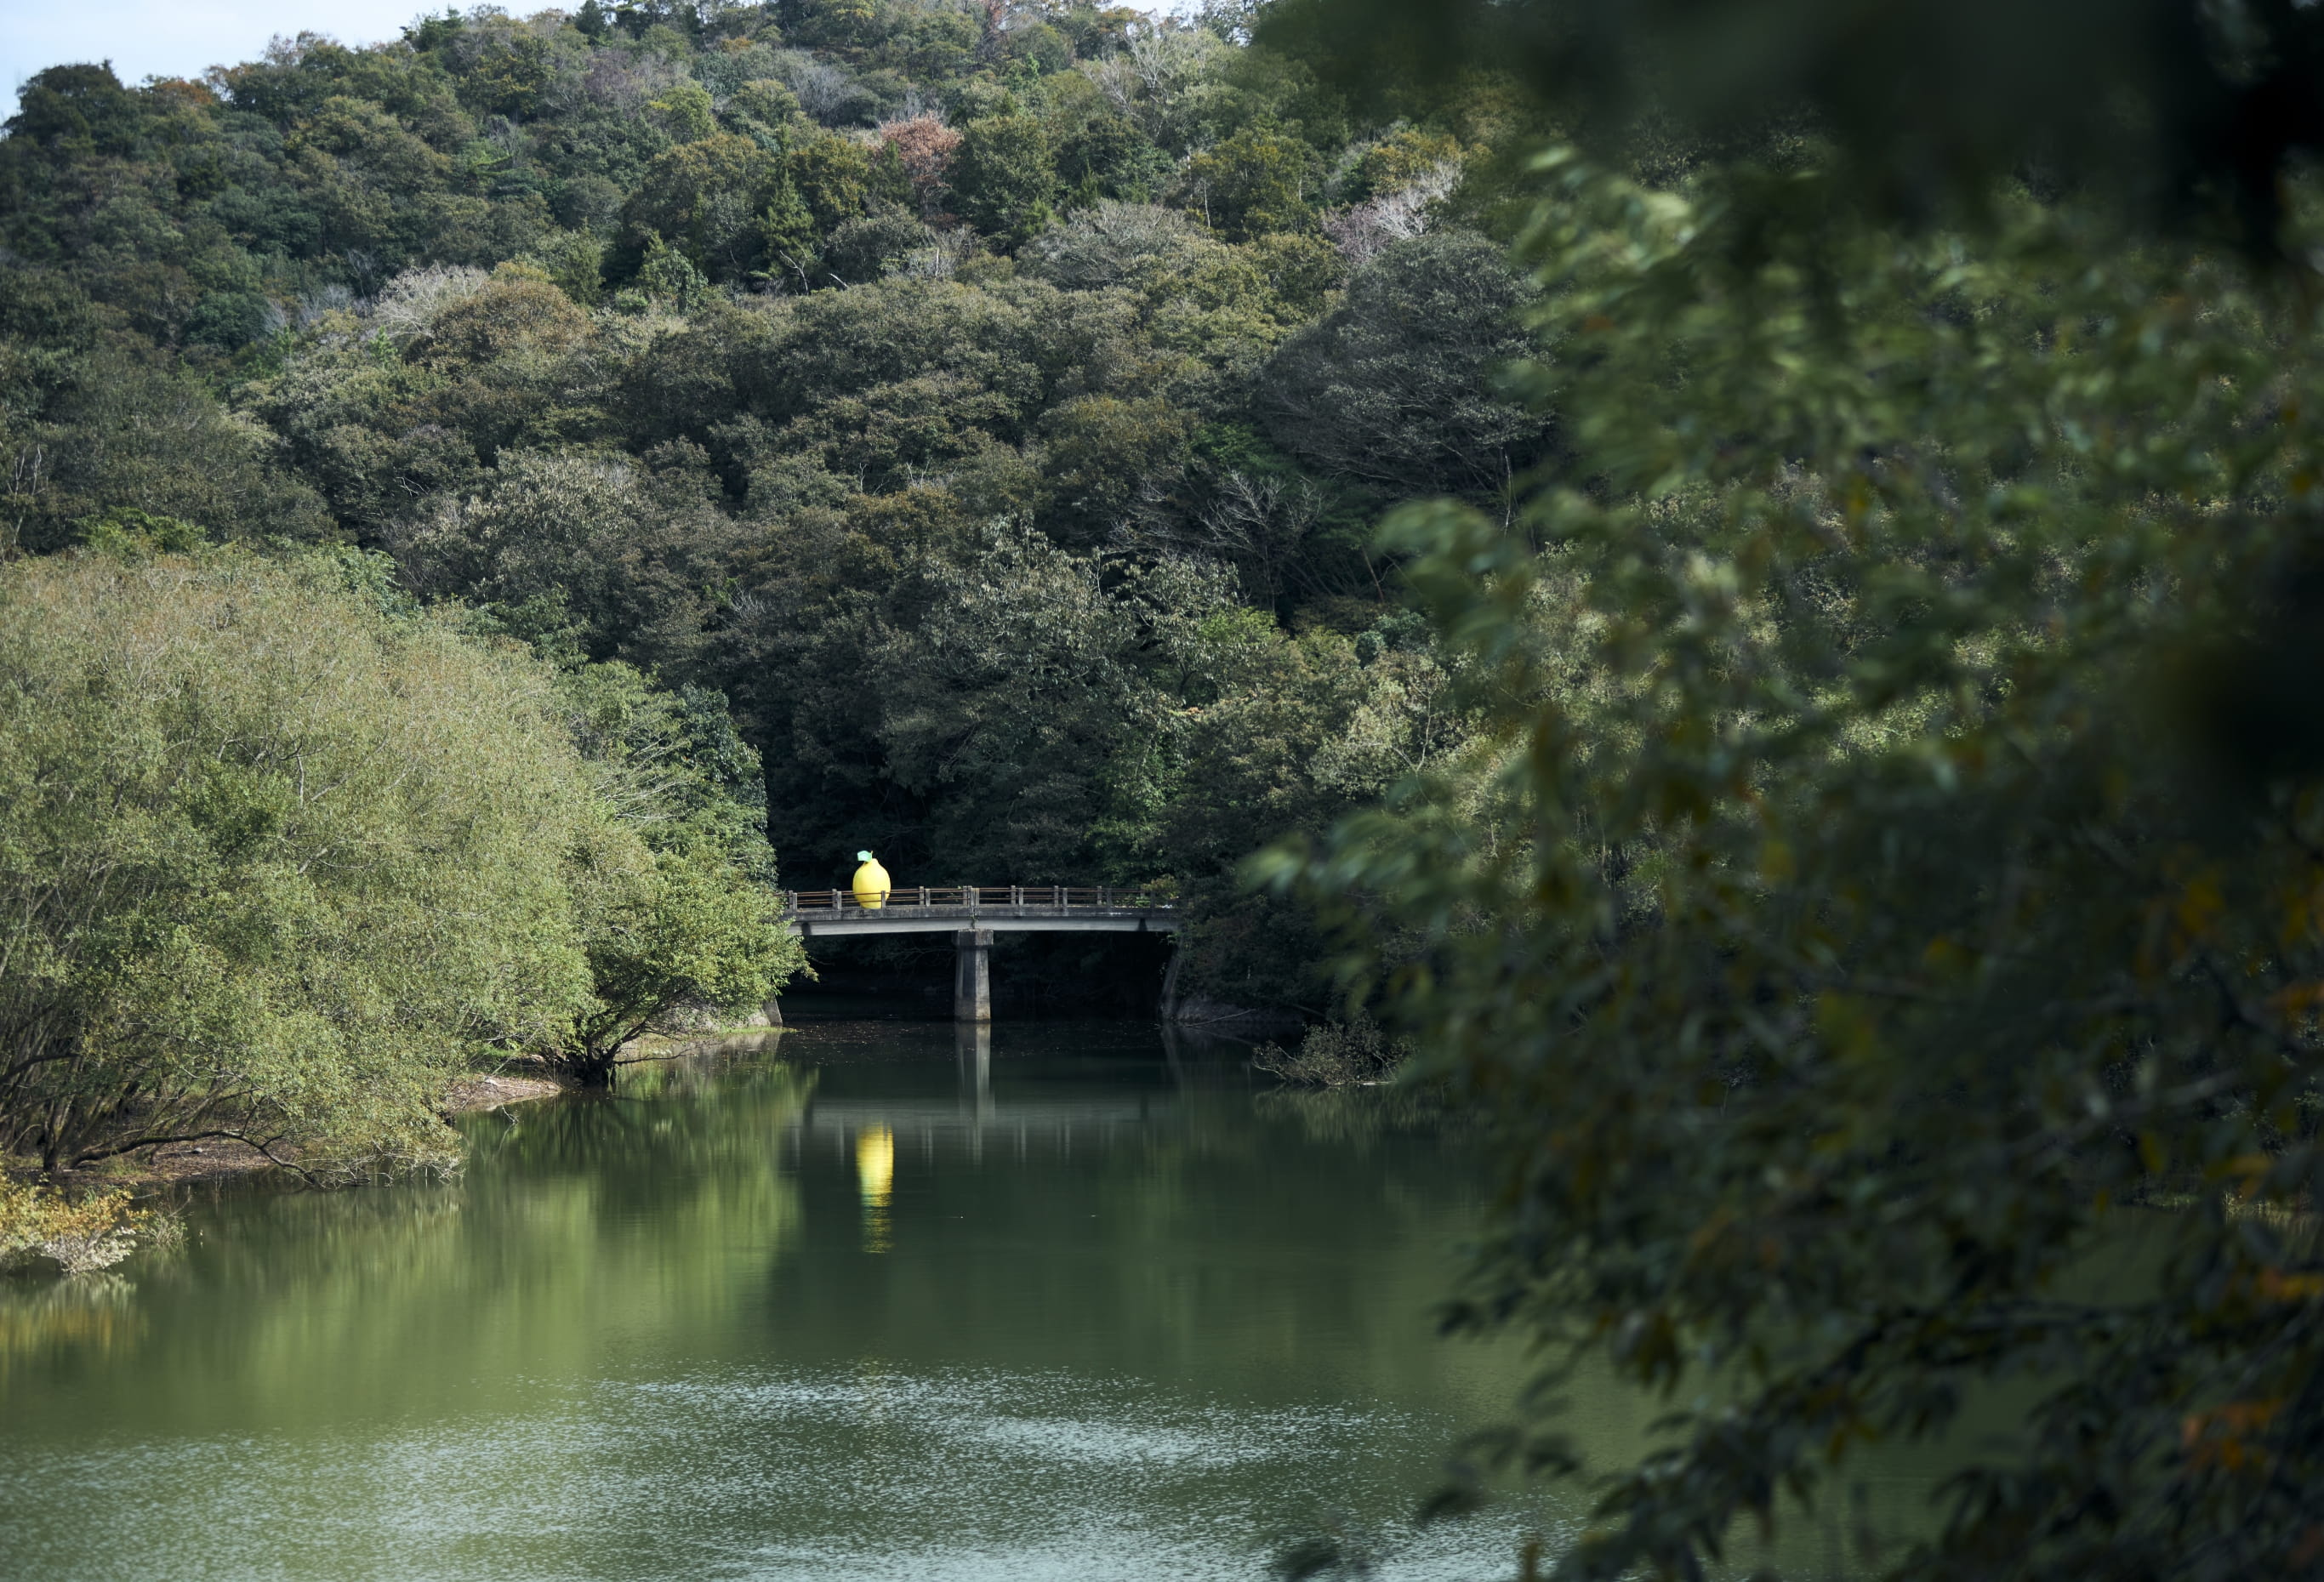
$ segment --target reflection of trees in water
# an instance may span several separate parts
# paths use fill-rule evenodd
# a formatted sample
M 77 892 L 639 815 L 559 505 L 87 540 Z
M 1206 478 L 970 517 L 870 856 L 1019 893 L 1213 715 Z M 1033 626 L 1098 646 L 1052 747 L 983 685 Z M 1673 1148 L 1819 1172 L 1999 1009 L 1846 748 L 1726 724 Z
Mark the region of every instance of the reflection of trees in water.
M 1270 1391 L 1283 1379 L 1332 1377 L 1364 1399 L 1413 1386 L 1429 1397 L 1491 1362 L 1431 1347 L 1428 1313 L 1448 1274 L 1443 1249 L 1470 1228 L 1471 1173 L 1416 1109 L 1391 1096 L 1368 1114 L 1340 1105 L 1320 1124 L 1296 1105 L 1262 1103 L 1241 1084 L 1238 1062 L 1215 1070 L 1185 1061 L 1182 1081 L 1142 1122 L 1060 1124 L 1095 1096 L 1055 1069 L 1046 1083 L 1006 1059 L 996 1061 L 990 1115 L 974 1154 L 967 1134 L 912 1129 L 910 1109 L 893 1109 L 893 1176 L 881 1231 L 892 1255 L 865 1258 L 862 1241 L 835 1235 L 839 1191 L 859 1216 L 864 1211 L 863 1132 L 882 1123 L 877 1097 L 854 1093 L 816 1109 L 817 1138 L 800 1159 L 810 1203 L 831 1204 L 809 1245 L 813 1278 L 779 1281 L 769 1292 L 771 1325 L 800 1348 L 897 1357 L 964 1357 L 994 1368 L 1083 1368 L 1148 1376 L 1196 1375 L 1222 1392 Z M 1360 1149 L 1334 1134 L 1334 1119 L 1370 1139 Z M 1105 1091 L 1110 1114 L 1122 1110 L 1119 1087 Z
M 62 1280 L 0 1280 L 0 1381 L 4 1381 L 17 1365 L 57 1348 L 67 1347 L 100 1356 L 142 1333 L 143 1322 L 133 1301 L 134 1289 L 129 1281 L 115 1274 L 95 1274 Z
M 353 1412 L 478 1406 L 526 1383 L 593 1375 L 611 1341 L 723 1333 L 795 1245 L 801 1219 L 797 1186 L 781 1171 L 777 1141 L 801 1110 L 813 1080 L 787 1066 L 731 1065 L 709 1099 L 694 1073 L 623 1081 L 617 1092 L 511 1108 L 463 1122 L 472 1144 L 470 1168 L 459 1179 L 336 1192 L 255 1193 L 226 1200 L 198 1245 L 174 1264 L 137 1270 L 142 1292 L 124 1292 L 118 1319 L 60 1307 L 32 1316 L 0 1286 L 0 1335 L 100 1338 L 122 1357 L 105 1387 L 133 1390 L 135 1378 L 168 1377 L 179 1409 L 216 1420 L 329 1421 Z M 139 1326 L 140 1294 L 169 1302 L 169 1326 Z
M 782 1062 L 747 1063 L 715 1054 L 710 1058 L 631 1067 L 613 1091 L 576 1095 L 554 1104 L 512 1108 L 472 1127 L 472 1178 L 482 1182 L 520 1173 L 530 1182 L 576 1171 L 655 1195 L 687 1190 L 687 1180 L 767 1156 L 770 1139 L 799 1116 L 815 1087 L 813 1073 Z
M 1254 1094 L 1254 1112 L 1264 1120 L 1296 1126 L 1305 1139 L 1316 1144 L 1350 1146 L 1361 1154 L 1386 1136 L 1430 1138 L 1454 1148 L 1472 1139 L 1472 1122 L 1431 1092 L 1395 1087 L 1316 1090 L 1285 1090 Z

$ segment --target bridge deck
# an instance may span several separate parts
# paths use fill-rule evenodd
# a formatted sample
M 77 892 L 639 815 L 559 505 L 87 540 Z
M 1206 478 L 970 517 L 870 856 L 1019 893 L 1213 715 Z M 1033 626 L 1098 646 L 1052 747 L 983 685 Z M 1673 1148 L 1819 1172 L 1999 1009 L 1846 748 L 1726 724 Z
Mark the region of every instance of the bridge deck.
M 1106 887 L 990 887 L 898 888 L 881 906 L 863 907 L 848 890 L 787 892 L 785 914 L 802 937 L 986 930 L 1014 932 L 1174 932 L 1179 927 L 1175 906 L 1146 891 Z

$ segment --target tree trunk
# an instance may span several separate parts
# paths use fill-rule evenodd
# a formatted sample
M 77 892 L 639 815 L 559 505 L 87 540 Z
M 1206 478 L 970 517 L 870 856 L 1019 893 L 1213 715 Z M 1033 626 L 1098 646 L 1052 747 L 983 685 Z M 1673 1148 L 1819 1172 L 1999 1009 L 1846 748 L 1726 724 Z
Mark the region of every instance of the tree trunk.
M 613 1084 L 616 1067 L 613 1052 L 586 1052 L 564 1062 L 566 1071 L 584 1089 L 609 1089 Z

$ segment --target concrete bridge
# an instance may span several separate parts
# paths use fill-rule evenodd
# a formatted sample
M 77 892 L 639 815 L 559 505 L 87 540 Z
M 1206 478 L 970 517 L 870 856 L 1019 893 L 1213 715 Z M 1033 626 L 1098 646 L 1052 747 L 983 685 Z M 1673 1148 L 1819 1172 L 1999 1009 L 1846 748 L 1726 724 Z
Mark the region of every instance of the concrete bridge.
M 982 1024 L 991 1020 L 989 951 L 997 932 L 1082 932 L 1175 933 L 1180 925 L 1174 904 L 1136 888 L 1011 886 L 1008 887 L 896 888 L 883 905 L 865 906 L 846 890 L 786 892 L 785 916 L 802 939 L 950 932 L 956 951 L 954 1008 L 956 1021 Z

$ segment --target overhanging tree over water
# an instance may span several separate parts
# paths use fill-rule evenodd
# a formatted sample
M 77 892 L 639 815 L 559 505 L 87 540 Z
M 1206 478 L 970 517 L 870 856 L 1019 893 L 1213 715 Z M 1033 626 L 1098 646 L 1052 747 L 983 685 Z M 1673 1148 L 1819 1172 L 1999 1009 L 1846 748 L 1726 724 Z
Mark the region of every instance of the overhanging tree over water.
M 0 1147 L 65 1171 L 164 1142 L 229 1136 L 299 1161 L 310 1175 L 354 1174 L 450 1164 L 457 1141 L 436 1117 L 448 1081 L 481 1055 L 537 1053 L 602 1080 L 623 1043 L 675 1008 L 756 1007 L 799 964 L 798 946 L 776 925 L 771 855 L 725 781 L 755 778 L 755 762 L 723 763 L 688 740 L 684 706 L 617 666 L 561 676 L 512 641 L 479 642 L 456 611 L 426 614 L 394 596 L 376 562 L 319 555 L 275 563 L 233 549 L 165 555 L 125 534 L 119 547 L 0 568 Z

